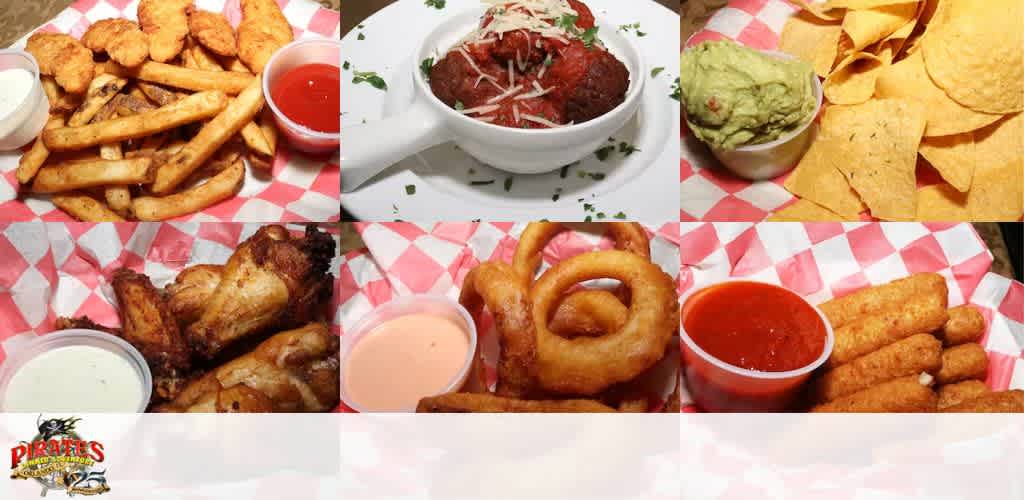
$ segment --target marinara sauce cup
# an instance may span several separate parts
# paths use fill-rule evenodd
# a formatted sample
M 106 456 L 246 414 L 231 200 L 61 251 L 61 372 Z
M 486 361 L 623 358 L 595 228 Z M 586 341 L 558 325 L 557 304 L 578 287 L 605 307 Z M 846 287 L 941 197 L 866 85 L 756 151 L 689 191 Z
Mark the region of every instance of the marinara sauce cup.
M 334 133 L 320 132 L 296 123 L 281 111 L 274 100 L 271 91 L 279 78 L 295 68 L 307 64 L 322 63 L 338 67 L 339 73 L 341 69 L 341 40 L 321 39 L 307 39 L 293 42 L 283 47 L 272 56 L 265 67 L 262 79 L 262 89 L 267 105 L 274 115 L 277 126 L 292 147 L 299 151 L 312 154 L 324 154 L 336 152 L 340 145 L 340 132 Z
M 744 279 L 729 279 L 693 290 L 683 296 L 680 317 L 680 336 L 683 342 L 682 353 L 684 372 L 689 392 L 697 405 L 708 412 L 777 412 L 790 410 L 813 371 L 823 365 L 832 353 L 834 342 L 833 330 L 823 313 L 800 295 L 777 285 Z M 813 311 L 821 321 L 825 334 L 824 346 L 820 355 L 811 362 L 796 369 L 776 372 L 752 370 L 733 365 L 714 356 L 700 346 L 686 329 L 688 315 L 692 313 L 696 304 L 710 291 L 731 283 L 753 283 L 770 286 L 782 290 Z M 740 309 L 735 314 L 744 314 Z
M 365 408 L 352 398 L 346 384 L 346 366 L 353 349 L 366 335 L 371 333 L 375 328 L 388 321 L 399 317 L 415 314 L 424 314 L 446 318 L 462 328 L 469 342 L 466 359 L 457 373 L 440 393 L 456 392 L 463 388 L 468 382 L 476 357 L 478 337 L 475 321 L 468 311 L 456 301 L 442 295 L 421 294 L 400 297 L 378 307 L 364 317 L 349 331 L 342 336 L 340 351 L 341 366 L 340 375 L 340 396 L 343 403 L 351 409 L 361 413 L 378 411 Z M 405 408 L 399 412 L 415 412 L 417 402 L 413 402 L 409 408 Z M 395 370 L 401 370 L 402 366 L 395 366 Z M 424 393 L 424 397 L 434 395 Z

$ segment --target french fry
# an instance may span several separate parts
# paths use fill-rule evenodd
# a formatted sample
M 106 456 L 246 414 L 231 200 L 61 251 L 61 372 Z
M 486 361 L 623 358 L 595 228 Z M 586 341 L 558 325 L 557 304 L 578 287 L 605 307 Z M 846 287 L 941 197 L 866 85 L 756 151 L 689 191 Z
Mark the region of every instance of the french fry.
M 139 184 L 149 182 L 151 178 L 150 169 L 152 162 L 151 158 L 136 158 L 120 160 L 101 160 L 74 162 L 67 162 L 41 168 L 36 175 L 32 185 L 33 192 L 40 193 L 53 193 L 100 186 Z
M 24 153 L 20 159 L 16 174 L 19 183 L 26 184 L 34 178 L 40 168 L 45 162 L 49 156 L 49 151 L 40 135 L 28 152 Z M 57 115 L 51 115 L 43 130 L 60 128 L 64 126 L 64 117 Z
M 64 211 L 76 219 L 86 222 L 120 222 L 126 220 L 101 202 L 87 195 L 75 192 L 63 193 L 52 195 L 51 200 L 55 206 Z
M 243 90 L 254 80 L 254 76 L 236 72 L 219 72 L 185 68 L 151 61 L 147 61 L 136 68 L 125 68 L 109 62 L 105 64 L 105 71 L 122 77 L 126 76 L 149 82 L 170 86 L 175 88 L 195 91 L 218 90 L 230 95 L 236 95 Z
M 255 152 L 265 156 L 273 156 L 273 155 L 260 127 L 255 122 L 249 121 L 241 129 L 240 134 L 247 147 Z
M 104 74 L 96 76 L 90 84 L 84 101 L 67 122 L 68 127 L 77 127 L 89 123 L 106 104 L 112 100 L 127 84 L 127 80 L 111 75 Z
M 247 156 L 250 166 L 258 170 L 269 172 L 271 170 L 273 163 L 271 157 L 261 155 L 250 152 Z
M 250 69 L 236 57 L 232 56 L 233 57 L 221 57 L 220 60 L 221 66 L 227 71 L 251 74 Z
M 147 98 L 139 98 L 133 95 L 122 95 L 116 97 L 114 101 L 117 114 L 121 116 L 131 116 L 143 112 L 155 110 L 162 106 L 155 106 Z
M 41 77 L 41 83 L 48 100 L 51 106 L 58 102 L 62 97 L 64 93 L 52 76 L 45 75 Z
M 209 179 L 204 184 L 164 197 L 142 197 L 134 199 L 132 203 L 133 212 L 139 220 L 148 221 L 160 221 L 195 213 L 235 195 L 240 187 L 244 178 L 244 165 L 240 160 L 236 160 L 234 164 Z
M 244 124 L 252 120 L 264 104 L 261 82 L 258 78 L 254 78 L 246 89 L 241 92 L 223 111 L 207 123 L 193 139 L 184 148 L 168 161 L 157 168 L 156 178 L 151 188 L 152 192 L 159 195 L 166 194 L 178 185 L 197 169 L 231 138 L 240 131 Z
M 276 126 L 276 122 L 272 112 L 268 107 L 264 107 L 259 121 L 259 125 L 270 150 L 272 157 L 276 150 L 279 133 Z
M 217 91 L 209 91 L 194 94 L 180 101 L 160 108 L 135 115 L 77 127 L 58 128 L 44 131 L 43 138 L 48 148 L 55 151 L 75 150 L 97 145 L 144 137 L 190 123 L 208 118 L 226 109 L 228 99 L 224 93 Z M 261 94 L 258 101 L 262 104 Z
M 188 69 L 201 69 L 196 62 L 192 54 L 191 48 L 190 46 L 192 42 L 190 38 L 187 38 L 186 45 L 180 54 L 181 66 Z
M 209 71 L 223 71 L 222 67 L 202 45 L 197 43 L 193 45 L 191 52 L 192 59 L 198 68 Z
M 142 82 L 138 82 L 136 87 L 150 99 L 162 106 L 170 104 L 178 100 L 178 98 L 176 94 L 159 85 Z
M 131 207 L 131 194 L 130 189 L 126 186 L 107 186 L 104 191 L 104 197 L 110 209 L 123 216 L 127 214 Z M 124 158 L 121 143 L 116 143 L 100 145 L 100 157 L 107 160 L 120 160 Z M 97 119 L 103 118 L 97 115 Z

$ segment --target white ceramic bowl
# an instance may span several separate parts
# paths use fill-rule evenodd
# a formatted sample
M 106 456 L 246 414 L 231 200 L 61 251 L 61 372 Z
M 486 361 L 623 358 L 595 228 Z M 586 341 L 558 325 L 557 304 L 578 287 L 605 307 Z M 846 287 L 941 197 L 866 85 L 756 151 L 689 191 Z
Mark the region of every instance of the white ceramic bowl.
M 346 406 L 361 413 L 375 411 L 364 408 L 352 399 L 347 391 L 345 381 L 345 370 L 347 359 L 355 345 L 367 334 L 382 323 L 397 317 L 413 314 L 425 314 L 445 317 L 463 326 L 469 341 L 466 359 L 458 372 L 440 393 L 454 392 L 460 390 L 466 383 L 472 370 L 478 343 L 478 337 L 475 322 L 469 312 L 457 302 L 443 295 L 420 294 L 399 297 L 375 309 L 361 320 L 348 332 L 342 336 L 340 354 L 341 363 L 340 378 L 340 397 Z M 404 409 L 400 412 L 415 412 L 415 403 L 410 407 Z M 396 366 L 396 370 L 402 369 Z
M 739 177 L 755 181 L 771 179 L 783 174 L 794 168 L 808 148 L 813 137 L 813 123 L 821 108 L 823 100 L 823 91 L 819 78 L 812 73 L 812 89 L 816 102 L 814 110 L 803 124 L 784 134 L 774 141 L 753 145 L 742 146 L 730 151 L 710 146 L 712 154 L 727 168 Z M 760 51 L 770 56 L 787 59 L 796 59 L 792 55 L 776 51 Z
M 11 49 L 2 49 L 0 53 L 0 70 L 19 68 L 29 71 L 32 75 L 34 80 L 33 87 L 24 101 L 7 116 L 0 116 L 0 151 L 10 151 L 18 149 L 27 144 L 39 135 L 48 118 L 49 102 L 42 88 L 38 64 L 32 55 L 24 51 Z
M 533 174 L 552 171 L 590 155 L 612 135 L 623 127 L 638 109 L 646 79 L 647 69 L 639 52 L 629 39 L 618 33 L 617 27 L 598 20 L 599 37 L 610 52 L 623 62 L 630 74 L 630 85 L 623 103 L 607 113 L 587 122 L 557 129 L 519 129 L 499 126 L 470 118 L 450 108 L 434 95 L 428 82 L 419 68 L 419 62 L 430 57 L 437 58 L 444 54 L 468 33 L 476 29 L 483 10 L 475 9 L 447 18 L 425 38 L 413 55 L 409 70 L 414 72 L 415 102 L 405 113 L 373 123 L 346 128 L 343 132 L 341 170 L 342 192 L 349 192 L 380 171 L 404 158 L 441 143 L 453 141 L 463 150 L 481 162 L 512 173 Z

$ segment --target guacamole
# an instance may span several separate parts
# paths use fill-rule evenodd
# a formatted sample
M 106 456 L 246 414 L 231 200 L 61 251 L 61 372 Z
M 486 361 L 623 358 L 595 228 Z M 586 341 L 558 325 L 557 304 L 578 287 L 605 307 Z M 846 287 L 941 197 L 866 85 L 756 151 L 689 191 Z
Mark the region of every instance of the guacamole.
M 694 134 L 705 143 L 722 150 L 732 150 L 741 146 L 759 144 L 774 140 L 811 119 L 816 107 L 816 100 L 812 86 L 813 68 L 803 61 L 778 58 L 728 41 L 706 41 L 683 52 L 681 59 L 681 88 L 687 121 Z

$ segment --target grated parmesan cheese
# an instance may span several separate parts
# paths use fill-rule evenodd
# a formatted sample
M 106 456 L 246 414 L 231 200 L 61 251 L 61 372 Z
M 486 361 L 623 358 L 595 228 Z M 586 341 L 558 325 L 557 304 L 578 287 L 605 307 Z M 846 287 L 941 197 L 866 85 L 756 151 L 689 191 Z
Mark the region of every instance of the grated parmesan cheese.
M 559 124 L 538 116 L 527 114 L 520 114 L 520 117 L 525 120 L 533 122 L 544 125 L 551 128 L 561 128 L 572 124 L 563 125 Z
M 509 89 L 505 92 L 486 101 L 488 105 L 489 104 L 499 102 L 508 97 L 517 93 L 522 89 L 522 85 L 517 85 L 514 87 Z
M 472 114 L 486 114 L 500 109 L 500 105 L 486 105 L 484 106 L 480 106 L 459 111 L 460 113 L 465 115 Z

